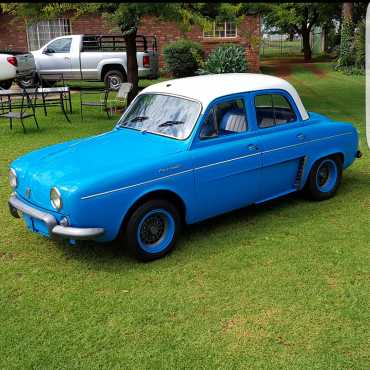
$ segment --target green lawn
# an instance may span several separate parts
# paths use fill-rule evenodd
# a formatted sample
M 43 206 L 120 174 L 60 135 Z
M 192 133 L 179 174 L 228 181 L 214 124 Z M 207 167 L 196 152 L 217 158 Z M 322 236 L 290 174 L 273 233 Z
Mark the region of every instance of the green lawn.
M 18 124 L 11 133 L 5 120 L 0 127 L 0 226 L 2 232 L 0 247 L 0 369 L 307 369 L 370 369 L 369 352 L 370 155 L 365 143 L 365 93 L 364 78 L 345 76 L 331 70 L 328 64 L 317 64 L 328 72 L 325 77 L 318 77 L 298 65 L 289 79 L 298 90 L 308 110 L 324 113 L 335 119 L 354 122 L 361 132 L 363 157 L 344 173 L 342 187 L 335 198 L 321 203 L 309 202 L 298 196 L 290 196 L 261 205 L 247 208 L 188 228 L 173 253 L 164 259 L 145 264 L 134 261 L 117 244 L 72 246 L 47 240 L 26 230 L 23 224 L 9 215 L 6 202 L 10 193 L 7 178 L 7 167 L 12 160 L 30 150 L 69 139 L 100 133 L 110 129 L 115 122 L 96 110 L 87 111 L 81 123 L 78 111 L 78 94 L 73 95 L 75 111 L 70 125 L 57 110 L 46 119 L 39 110 L 40 132 L 32 128 L 32 121 L 28 122 L 29 131 L 25 136 Z

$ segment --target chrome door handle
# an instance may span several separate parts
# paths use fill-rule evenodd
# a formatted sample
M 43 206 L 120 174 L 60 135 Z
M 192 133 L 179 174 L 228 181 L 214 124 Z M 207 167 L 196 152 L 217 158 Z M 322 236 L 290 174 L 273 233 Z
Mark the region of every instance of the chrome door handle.
M 247 146 L 250 151 L 256 151 L 258 150 L 258 146 L 254 144 L 250 144 Z
M 68 61 L 71 59 L 68 57 L 63 58 Z
M 296 137 L 300 140 L 304 140 L 305 139 L 305 135 L 301 133 L 299 133 L 299 135 L 298 133 Z

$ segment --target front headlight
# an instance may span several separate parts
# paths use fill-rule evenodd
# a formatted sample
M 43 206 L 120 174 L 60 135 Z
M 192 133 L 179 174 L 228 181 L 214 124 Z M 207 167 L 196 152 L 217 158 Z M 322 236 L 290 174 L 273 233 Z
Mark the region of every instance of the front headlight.
M 15 170 L 11 168 L 10 168 L 8 173 L 10 186 L 14 189 L 17 187 L 18 183 L 17 175 Z
M 59 191 L 56 187 L 53 187 L 50 192 L 50 200 L 52 205 L 56 210 L 60 210 L 62 207 L 62 200 L 61 195 Z

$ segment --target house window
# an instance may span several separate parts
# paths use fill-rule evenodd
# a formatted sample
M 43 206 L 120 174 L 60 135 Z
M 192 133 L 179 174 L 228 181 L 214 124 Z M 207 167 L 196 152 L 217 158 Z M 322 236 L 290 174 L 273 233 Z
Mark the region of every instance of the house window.
M 203 31 L 203 37 L 208 38 L 232 38 L 237 37 L 237 27 L 235 22 L 227 21 L 223 21 L 225 22 L 213 22 L 213 26 L 211 30 L 209 31 Z
M 48 42 L 54 38 L 57 37 L 71 34 L 71 27 L 69 19 L 56 19 L 43 21 L 27 25 L 27 36 L 28 46 L 29 50 L 35 50 L 39 49 Z

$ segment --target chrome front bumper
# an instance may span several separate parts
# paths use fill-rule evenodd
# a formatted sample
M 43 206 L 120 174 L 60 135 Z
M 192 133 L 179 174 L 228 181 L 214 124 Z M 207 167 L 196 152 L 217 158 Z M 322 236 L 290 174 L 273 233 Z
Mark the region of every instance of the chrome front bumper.
M 47 227 L 49 235 L 52 237 L 57 237 L 66 238 L 74 240 L 88 240 L 95 239 L 105 233 L 103 228 L 79 228 L 59 225 L 56 219 L 52 214 L 44 212 L 32 207 L 27 204 L 23 202 L 13 193 L 8 201 L 10 212 L 15 218 L 20 218 L 19 211 L 33 218 L 44 222 Z

